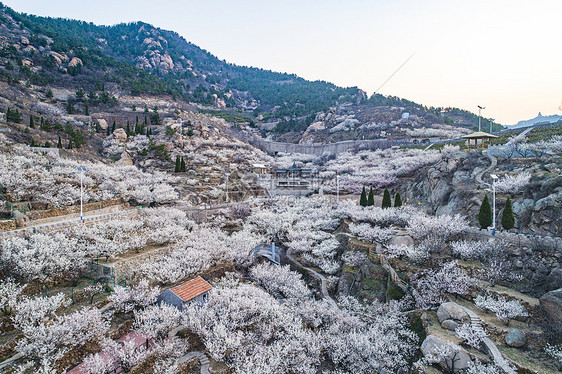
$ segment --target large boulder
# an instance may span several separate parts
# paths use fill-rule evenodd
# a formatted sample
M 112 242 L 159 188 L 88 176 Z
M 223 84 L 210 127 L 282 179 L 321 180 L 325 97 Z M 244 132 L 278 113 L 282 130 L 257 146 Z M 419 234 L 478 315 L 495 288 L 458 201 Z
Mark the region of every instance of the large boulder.
M 562 324 L 562 288 L 551 291 L 542 296 L 539 300 L 541 305 L 550 319 L 552 323 L 558 324 Z
M 77 57 L 73 57 L 70 61 L 68 65 L 69 67 L 73 67 L 82 66 L 83 64 L 81 59 Z
M 441 325 L 445 320 L 465 321 L 469 321 L 470 319 L 467 313 L 464 308 L 457 304 L 453 302 L 448 302 L 441 304 L 437 311 L 437 317 Z
M 506 344 L 511 347 L 515 347 L 517 348 L 522 347 L 526 344 L 527 340 L 525 333 L 524 334 L 521 330 L 514 328 L 510 328 L 505 338 Z
M 460 327 L 461 324 L 457 321 L 449 319 L 442 321 L 441 325 L 443 328 L 454 331 L 455 330 L 459 327 Z
M 555 290 L 561 288 L 562 288 L 562 265 L 559 265 L 551 271 L 547 278 L 545 283 L 548 291 Z
M 104 119 L 98 119 L 97 122 L 101 130 L 107 130 L 108 125 L 106 120 Z
M 116 165 L 123 166 L 130 166 L 134 164 L 134 163 L 127 151 L 124 151 L 121 155 L 119 160 L 116 163 Z
M 127 134 L 124 129 L 120 128 L 119 128 L 114 131 L 113 130 L 113 135 L 116 140 L 122 143 L 127 141 Z
M 467 352 L 457 345 L 453 343 L 433 335 L 428 335 L 423 342 L 421 346 L 421 350 L 424 356 L 432 356 L 434 355 L 438 357 L 440 361 L 438 363 L 443 369 L 451 371 L 455 373 L 468 369 L 471 362 L 471 360 Z
M 394 245 L 399 246 L 403 245 L 404 246 L 412 246 L 414 245 L 414 241 L 412 237 L 410 235 L 406 234 L 401 234 L 393 236 L 390 240 L 389 239 L 388 246 Z

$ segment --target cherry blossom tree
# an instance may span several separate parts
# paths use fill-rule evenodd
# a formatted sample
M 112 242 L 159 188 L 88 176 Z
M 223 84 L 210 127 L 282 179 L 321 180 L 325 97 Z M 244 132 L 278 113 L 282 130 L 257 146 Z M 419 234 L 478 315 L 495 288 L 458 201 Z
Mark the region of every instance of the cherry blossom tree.
M 430 270 L 418 275 L 414 280 L 416 288 L 416 292 L 414 293 L 416 304 L 424 309 L 434 307 L 446 301 L 447 294 L 463 295 L 467 294 L 472 285 L 472 281 L 458 265 L 457 261 L 452 261 L 445 264 L 438 271 Z
M 124 287 L 116 285 L 113 293 L 109 296 L 109 300 L 114 303 L 115 310 L 121 312 L 127 312 L 139 307 L 142 307 L 150 305 L 156 302 L 156 298 L 160 293 L 159 287 L 150 287 L 148 279 L 143 279 L 137 284 Z
M 468 323 L 464 323 L 456 328 L 455 332 L 462 340 L 466 344 L 474 348 L 479 349 L 481 348 L 482 339 L 486 338 L 486 333 L 482 330 L 475 330 L 472 325 L 473 324 Z
M 135 323 L 139 331 L 148 337 L 154 339 L 161 341 L 165 339 L 170 331 L 175 327 L 179 325 L 181 318 L 181 312 L 176 307 L 163 303 L 159 305 L 152 305 L 140 310 L 136 310 L 134 314 L 135 319 Z
M 280 293 L 283 297 L 290 298 L 302 298 L 309 295 L 310 291 L 303 280 L 301 274 L 291 271 L 289 266 L 278 266 L 264 263 L 253 266 L 250 270 L 250 277 L 260 286 L 266 290 L 271 294 L 275 296 L 276 293 Z
M 477 295 L 474 302 L 477 307 L 495 313 L 497 317 L 507 325 L 509 325 L 510 320 L 519 317 L 527 317 L 528 314 L 524 307 L 516 300 L 509 300 L 509 301 L 502 297 L 495 298 L 489 295 L 484 296 L 482 295 Z
M 8 277 L 8 279 L 0 281 L 0 312 L 5 316 L 10 316 L 14 311 L 15 307 L 21 299 L 21 292 L 25 289 L 26 285 L 21 285 L 17 283 L 12 279 Z

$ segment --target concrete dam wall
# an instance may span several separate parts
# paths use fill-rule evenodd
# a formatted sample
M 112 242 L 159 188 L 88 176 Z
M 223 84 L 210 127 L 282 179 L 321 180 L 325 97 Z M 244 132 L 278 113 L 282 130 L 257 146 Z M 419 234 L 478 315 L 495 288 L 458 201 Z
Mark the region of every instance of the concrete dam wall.
M 310 145 L 256 140 L 254 145 L 270 154 L 275 154 L 280 152 L 287 153 L 297 153 L 308 154 L 317 156 L 330 155 L 348 151 L 353 151 L 369 149 L 383 149 L 410 143 L 404 140 L 352 140 L 326 144 Z

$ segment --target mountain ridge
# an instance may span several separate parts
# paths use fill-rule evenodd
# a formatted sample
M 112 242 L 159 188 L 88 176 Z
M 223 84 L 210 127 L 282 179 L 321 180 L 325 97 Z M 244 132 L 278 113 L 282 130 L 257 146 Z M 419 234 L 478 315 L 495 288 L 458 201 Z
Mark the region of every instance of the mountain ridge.
M 98 91 L 106 104 L 111 104 L 106 90 L 134 95 L 169 95 L 172 100 L 181 99 L 194 103 L 202 110 L 231 122 L 238 122 L 254 127 L 257 122 L 262 136 L 292 142 L 319 142 L 366 138 L 382 138 L 395 136 L 394 132 L 405 124 L 399 121 L 404 112 L 415 114 L 416 121 L 409 123 L 411 131 L 416 128 L 448 126 L 472 129 L 478 121 L 475 114 L 455 108 L 439 108 L 427 107 L 399 97 L 375 95 L 368 98 L 365 92 L 355 87 L 342 88 L 325 81 L 309 81 L 295 75 L 228 63 L 188 41 L 176 32 L 162 29 L 140 21 L 109 26 L 99 25 L 82 21 L 21 14 L 3 5 L 0 16 L 0 36 L 3 46 L 0 50 L 0 58 L 5 59 L 0 75 L 0 79 L 12 84 L 17 82 L 38 87 L 47 96 L 51 85 L 80 91 L 95 98 Z M 404 132 L 398 131 L 398 136 L 408 136 Z M 382 124 L 384 132 L 376 131 Z M 344 108 L 343 118 L 338 108 Z M 490 123 L 483 119 L 484 126 Z

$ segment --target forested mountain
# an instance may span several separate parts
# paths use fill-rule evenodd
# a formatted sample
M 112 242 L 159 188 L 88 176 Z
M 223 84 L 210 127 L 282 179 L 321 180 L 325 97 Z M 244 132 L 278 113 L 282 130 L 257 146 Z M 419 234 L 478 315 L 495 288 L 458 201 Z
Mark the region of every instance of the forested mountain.
M 0 51 L 0 56 L 11 60 L 11 68 L 1 72 L 2 79 L 9 82 L 25 79 L 36 85 L 52 84 L 88 90 L 99 89 L 105 84 L 115 83 L 132 94 L 168 94 L 174 97 L 221 108 L 229 107 L 260 112 L 273 112 L 274 117 L 310 114 L 327 109 L 339 99 L 349 101 L 363 96 L 358 88 L 340 88 L 330 83 L 319 81 L 311 82 L 290 74 L 278 73 L 262 69 L 237 66 L 220 60 L 208 52 L 190 43 L 175 32 L 160 29 L 142 22 L 105 26 L 99 26 L 82 21 L 44 17 L 18 13 L 4 5 L 0 13 L 1 35 L 4 46 Z
M 474 128 L 479 120 L 475 114 L 456 108 L 439 108 L 427 107 L 405 99 L 377 94 L 369 98 L 358 87 L 344 88 L 322 81 L 308 81 L 295 75 L 231 64 L 194 45 L 175 32 L 160 29 L 142 22 L 105 26 L 69 19 L 42 17 L 20 13 L 0 4 L 0 80 L 14 86 L 28 87 L 48 98 L 56 87 L 78 92 L 77 100 L 83 102 L 84 106 L 116 103 L 115 96 L 167 95 L 173 100 L 189 101 L 205 107 L 200 109 L 231 122 L 246 123 L 253 127 L 256 122 L 262 136 L 294 142 L 321 142 L 365 138 L 379 138 L 413 136 L 455 136 L 459 134 L 455 127 Z M 400 121 L 404 112 L 412 114 L 412 121 Z M 429 133 L 415 128 L 433 128 Z M 483 124 L 487 129 L 489 122 L 483 118 Z

